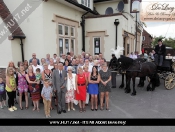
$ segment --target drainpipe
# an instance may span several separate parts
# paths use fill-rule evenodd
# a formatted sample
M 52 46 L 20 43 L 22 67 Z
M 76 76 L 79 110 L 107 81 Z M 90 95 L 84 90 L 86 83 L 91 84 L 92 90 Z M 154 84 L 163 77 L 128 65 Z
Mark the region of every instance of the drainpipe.
M 82 51 L 86 52 L 85 51 L 85 15 L 89 13 L 89 11 L 87 12 L 84 14 L 83 14 L 81 18 L 82 18 L 82 20 L 80 24 L 81 24 L 82 28 Z
M 23 43 L 22 38 L 20 38 L 21 44 L 20 43 L 21 47 L 21 51 L 22 57 L 22 62 L 24 62 L 24 56 Z
M 115 49 L 117 49 L 117 39 L 118 41 L 117 37 L 118 33 L 117 31 L 119 23 L 119 20 L 117 19 L 115 19 L 114 25 L 116 25 L 116 42 Z

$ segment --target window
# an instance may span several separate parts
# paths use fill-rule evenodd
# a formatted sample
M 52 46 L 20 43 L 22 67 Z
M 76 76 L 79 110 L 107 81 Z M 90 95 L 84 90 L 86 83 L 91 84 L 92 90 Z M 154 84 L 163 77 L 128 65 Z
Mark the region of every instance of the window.
M 85 1 L 86 0 L 81 0 L 81 2 L 84 6 Z
M 59 53 L 60 55 L 63 54 L 63 39 L 61 38 L 59 38 Z
M 88 7 L 90 7 L 90 0 L 88 0 Z
M 63 35 L 63 26 L 62 25 L 58 25 L 59 35 Z
M 68 35 L 69 26 L 68 28 L 68 26 L 65 26 L 65 35 L 69 36 Z
M 142 36 L 142 41 L 145 41 L 145 36 Z
M 65 39 L 65 51 L 66 53 L 69 52 L 69 39 Z
M 130 46 L 131 45 L 127 44 L 127 54 L 130 54 Z
M 71 36 L 74 36 L 74 27 L 71 27 Z
M 96 38 L 94 38 L 94 54 L 96 55 L 100 53 L 100 37 Z
M 59 43 L 58 47 L 58 51 L 60 55 L 64 53 L 66 53 L 71 51 L 75 52 L 75 29 L 77 28 L 67 25 L 59 24 L 58 27 L 59 33 L 58 31 L 59 36 L 58 43 Z
M 105 15 L 109 15 L 113 14 L 113 8 L 112 7 L 108 7 L 105 12 Z
M 90 1 L 92 0 L 81 0 L 81 4 L 87 7 L 90 7 Z
M 71 49 L 69 50 L 74 51 L 74 47 L 76 47 L 74 45 L 75 39 L 71 39 L 71 48 L 70 46 Z

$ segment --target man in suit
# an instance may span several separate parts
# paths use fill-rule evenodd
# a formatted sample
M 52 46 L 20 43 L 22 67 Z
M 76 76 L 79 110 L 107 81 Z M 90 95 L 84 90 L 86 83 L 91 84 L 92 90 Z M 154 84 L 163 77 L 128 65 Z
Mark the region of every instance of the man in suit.
M 156 65 L 161 66 L 162 66 L 163 60 L 165 56 L 166 50 L 166 49 L 165 45 L 162 44 L 162 40 L 160 38 L 158 41 L 158 45 L 155 46 L 155 61 Z
M 54 92 L 56 92 L 58 98 L 57 113 L 60 114 L 62 113 L 60 112 L 66 113 L 65 106 L 65 98 L 66 90 L 67 78 L 67 74 L 65 70 L 63 70 L 63 64 L 61 63 L 58 64 L 58 69 L 53 71 L 52 80 Z

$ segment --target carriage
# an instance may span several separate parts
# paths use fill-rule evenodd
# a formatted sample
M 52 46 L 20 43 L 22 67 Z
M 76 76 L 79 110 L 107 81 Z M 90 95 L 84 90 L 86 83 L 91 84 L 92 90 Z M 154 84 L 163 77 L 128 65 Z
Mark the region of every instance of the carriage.
M 158 66 L 157 69 L 159 77 L 164 80 L 164 85 L 167 90 L 173 89 L 175 86 L 175 63 L 173 59 L 173 57 L 165 57 L 164 61 L 163 62 L 162 66 Z M 149 77 L 148 80 L 149 81 L 150 81 Z

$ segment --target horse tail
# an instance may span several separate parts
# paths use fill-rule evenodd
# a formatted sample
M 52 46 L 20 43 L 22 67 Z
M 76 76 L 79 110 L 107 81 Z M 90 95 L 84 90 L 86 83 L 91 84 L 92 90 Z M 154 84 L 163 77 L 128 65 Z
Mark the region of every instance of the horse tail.
M 158 74 L 157 73 L 156 71 L 153 75 L 152 80 L 152 86 L 153 84 L 155 88 L 156 87 L 160 86 L 160 79 Z

